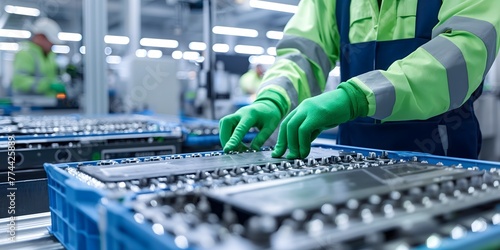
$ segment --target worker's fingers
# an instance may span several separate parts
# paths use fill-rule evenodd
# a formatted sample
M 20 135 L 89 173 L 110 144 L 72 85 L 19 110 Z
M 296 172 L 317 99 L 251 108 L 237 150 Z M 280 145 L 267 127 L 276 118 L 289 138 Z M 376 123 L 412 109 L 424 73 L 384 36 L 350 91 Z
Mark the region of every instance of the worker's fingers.
M 219 123 L 219 135 L 221 144 L 223 148 L 225 147 L 227 143 L 230 139 L 232 135 L 234 130 L 239 122 L 241 118 L 239 115 L 233 114 L 232 114 L 221 119 Z
M 322 131 L 321 129 L 316 129 L 318 130 L 314 130 L 312 133 L 310 141 L 310 144 L 319 136 Z
M 242 117 L 235 129 L 231 137 L 227 143 L 224 147 L 224 152 L 236 151 L 236 150 L 240 151 L 241 150 L 237 147 L 242 145 L 241 144 L 241 143 L 244 137 L 248 132 L 253 125 L 254 127 L 254 119 L 250 117 Z
M 297 111 L 295 114 L 289 121 L 286 128 L 287 132 L 287 136 L 289 153 L 287 154 L 286 158 L 291 159 L 301 158 L 300 157 L 299 128 L 303 122 L 307 117 L 305 112 L 301 112 Z
M 310 126 L 309 127 L 307 122 L 303 122 L 300 126 L 298 130 L 298 134 L 299 152 L 299 157 L 301 158 L 305 158 L 310 152 L 310 148 L 312 136 L 312 129 Z
M 285 117 L 280 126 L 278 136 L 277 142 L 274 150 L 272 153 L 272 157 L 278 158 L 284 155 L 286 151 L 288 143 L 287 142 L 287 125 L 289 121 L 293 116 L 296 112 L 296 110 L 293 110 L 290 114 Z
M 275 128 L 274 124 L 268 124 L 268 125 L 263 127 L 258 134 L 253 140 L 251 144 L 251 148 L 255 150 L 259 150 L 265 142 L 271 135 L 274 131 L 276 127 Z
M 250 149 L 249 148 L 249 147 L 244 144 L 245 143 L 240 142 L 234 149 L 226 151 L 228 152 L 233 151 L 244 152 Z

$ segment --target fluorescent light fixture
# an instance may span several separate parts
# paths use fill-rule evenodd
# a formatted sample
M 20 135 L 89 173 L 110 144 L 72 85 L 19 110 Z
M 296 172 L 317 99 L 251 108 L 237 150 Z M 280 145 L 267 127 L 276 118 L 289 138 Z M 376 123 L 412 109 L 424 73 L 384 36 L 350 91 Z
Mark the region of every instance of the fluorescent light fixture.
M 18 51 L 19 49 L 19 44 L 17 43 L 13 43 L 1 42 L 0 45 L 0 50 L 7 51 Z
M 82 35 L 78 33 L 71 33 L 63 32 L 59 32 L 58 34 L 58 38 L 63 41 L 70 41 L 77 42 L 82 40 Z
M 129 44 L 130 40 L 129 37 L 125 36 L 118 36 L 110 35 L 106 35 L 104 39 L 105 41 L 105 43 L 112 44 L 125 45 Z
M 268 10 L 283 12 L 292 13 L 296 13 L 298 9 L 298 6 L 294 5 L 285 4 L 267 1 L 257 0 L 250 0 L 249 3 L 250 7 Z
M 259 46 L 241 45 L 236 45 L 234 49 L 235 52 L 241 54 L 263 54 L 265 49 Z
M 225 53 L 229 52 L 229 46 L 228 44 L 224 44 L 218 43 L 213 45 L 213 50 L 214 52 Z
M 0 29 L 0 37 L 17 38 L 19 38 L 26 39 L 31 37 L 31 32 L 24 30 L 3 29 L 2 29 Z
M 197 52 L 191 51 L 187 51 L 183 53 L 183 57 L 181 57 L 185 60 L 198 60 L 198 59 L 200 56 L 201 55 Z
M 142 38 L 140 41 L 140 45 L 145 46 L 153 47 L 170 48 L 177 48 L 179 44 L 178 41 L 174 40 L 164 39 L 146 38 Z
M 79 49 L 79 51 L 81 54 L 85 54 L 86 53 L 86 49 L 85 46 L 81 46 Z
M 121 62 L 121 57 L 119 56 L 107 56 L 106 58 L 106 62 L 109 64 L 120 64 Z
M 24 7 L 20 6 L 6 5 L 4 8 L 5 11 L 10 14 L 24 15 L 29 16 L 39 16 L 41 11 L 35 8 Z
M 163 55 L 162 51 L 158 50 L 150 50 L 147 52 L 147 56 L 150 58 L 161 58 Z
M 266 33 L 266 37 L 270 39 L 272 39 L 279 40 L 283 38 L 283 32 L 279 31 L 269 31 Z
M 270 65 L 274 64 L 275 60 L 275 56 L 263 55 L 261 56 L 250 56 L 249 58 L 249 62 L 252 64 L 263 64 Z
M 147 51 L 144 49 L 137 49 L 135 53 L 136 56 L 140 58 L 143 58 L 147 56 Z
M 70 52 L 70 47 L 65 45 L 53 45 L 51 49 L 52 49 L 52 52 L 60 54 L 66 54 Z
M 182 51 L 177 50 L 173 52 L 172 53 L 172 58 L 174 59 L 178 59 L 176 60 L 181 59 L 182 59 L 183 55 Z
M 221 26 L 215 26 L 212 31 L 216 34 L 223 35 L 241 36 L 244 37 L 257 37 L 258 35 L 258 31 L 253 29 L 248 29 L 231 27 Z
M 189 49 L 197 51 L 204 51 L 206 48 L 207 47 L 205 43 L 201 42 L 191 42 L 189 45 Z
M 199 59 L 195 60 L 197 61 L 195 62 L 202 63 L 205 61 L 205 57 L 201 56 L 197 58 Z
M 107 54 L 108 56 L 112 54 L 112 48 L 110 47 L 106 47 L 104 51 L 106 56 Z
M 277 54 L 276 51 L 276 47 L 269 47 L 267 50 L 267 54 L 274 56 L 278 55 Z

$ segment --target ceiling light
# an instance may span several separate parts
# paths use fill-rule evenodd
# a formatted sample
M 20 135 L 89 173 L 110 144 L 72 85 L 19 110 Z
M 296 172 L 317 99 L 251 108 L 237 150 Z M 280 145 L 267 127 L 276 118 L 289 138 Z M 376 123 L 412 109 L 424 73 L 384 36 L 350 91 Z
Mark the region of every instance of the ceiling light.
M 231 27 L 221 26 L 214 26 L 212 30 L 214 34 L 225 35 L 239 36 L 246 37 L 257 37 L 258 35 L 258 31 L 253 29 L 248 29 Z
M 189 51 L 187 51 L 183 53 L 183 59 L 186 60 L 198 60 L 198 59 L 200 56 L 201 55 L 197 52 Z
M 189 45 L 189 49 L 199 51 L 204 51 L 206 48 L 206 44 L 202 42 L 191 42 Z
M 112 53 L 112 48 L 110 47 L 105 47 L 105 51 L 104 49 L 105 55 L 111 55 Z
M 16 38 L 20 38 L 24 39 L 32 37 L 31 36 L 31 32 L 24 30 L 3 29 L 0 29 L 0 37 Z
M 183 55 L 182 51 L 177 50 L 172 53 L 172 57 L 173 59 L 177 59 L 177 60 L 182 58 L 183 56 Z
M 236 53 L 245 54 L 262 54 L 264 53 L 264 49 L 262 47 L 258 46 L 240 45 L 236 45 L 234 49 L 234 50 Z
M 274 56 L 278 55 L 276 53 L 276 47 L 269 47 L 267 50 L 267 54 Z
M 85 54 L 86 53 L 86 49 L 85 46 L 81 46 L 79 49 L 79 51 L 81 54 Z
M 107 56 L 106 58 L 106 62 L 109 64 L 120 64 L 121 62 L 121 57 L 119 56 Z
M 106 35 L 104 39 L 105 41 L 105 43 L 112 44 L 125 45 L 129 44 L 130 40 L 129 37 L 125 36 L 118 36 L 110 35 Z
M 63 41 L 72 41 L 77 42 L 82 40 L 82 35 L 78 33 L 71 33 L 63 32 L 59 32 L 58 34 L 58 38 Z
M 18 51 L 19 49 L 19 44 L 17 43 L 11 43 L 1 42 L 0 45 L 0 50 L 7 51 Z
M 249 58 L 249 62 L 252 64 L 261 64 L 270 65 L 274 64 L 275 60 L 275 56 L 263 55 L 261 56 L 250 56 Z
M 281 40 L 283 37 L 283 32 L 279 31 L 269 31 L 266 33 L 266 37 L 270 39 Z
M 162 51 L 158 50 L 150 50 L 147 52 L 147 56 L 150 58 L 161 58 L 163 55 Z
M 197 58 L 199 59 L 195 60 L 197 61 L 195 62 L 202 63 L 205 61 L 205 57 L 201 56 Z
M 52 48 L 52 52 L 60 54 L 66 54 L 70 52 L 70 47 L 65 45 L 53 45 Z
M 249 3 L 250 7 L 268 10 L 284 12 L 291 13 L 296 13 L 298 9 L 298 6 L 294 5 L 285 4 L 273 2 L 257 0 L 250 0 Z
M 136 56 L 142 58 L 146 57 L 147 55 L 147 51 L 144 49 L 137 49 L 135 53 Z
M 6 5 L 4 8 L 5 11 L 10 14 L 24 15 L 29 16 L 39 16 L 41 11 L 35 8 L 24 7 L 20 6 Z
M 170 48 L 177 48 L 179 44 L 178 41 L 174 40 L 164 39 L 144 38 L 143 37 L 140 41 L 140 45 L 145 46 L 153 47 Z
M 216 52 L 223 53 L 227 53 L 229 50 L 229 45 L 227 44 L 223 44 L 217 43 L 219 44 L 214 44 L 213 47 L 213 51 Z

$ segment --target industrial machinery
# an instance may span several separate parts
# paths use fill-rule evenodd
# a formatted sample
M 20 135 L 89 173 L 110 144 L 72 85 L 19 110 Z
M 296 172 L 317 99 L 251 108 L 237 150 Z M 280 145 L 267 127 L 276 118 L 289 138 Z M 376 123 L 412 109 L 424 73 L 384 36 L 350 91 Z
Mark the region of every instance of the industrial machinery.
M 166 124 L 154 119 L 141 116 L 109 116 L 94 118 L 89 118 L 77 116 L 43 116 L 39 117 L 25 116 L 20 116 L 9 118 L 4 118 L 3 122 L 11 118 L 10 124 L 3 124 L 1 140 L 6 141 L 7 137 L 14 136 L 16 141 L 16 170 L 40 168 L 47 162 L 69 162 L 130 157 L 172 154 L 179 153 L 182 137 L 180 125 Z M 0 144 L 0 157 L 6 156 L 6 144 Z
M 331 148 L 313 148 L 309 157 L 301 160 L 272 159 L 269 151 L 224 154 L 220 152 L 114 160 L 46 166 L 51 192 L 52 232 L 67 247 L 75 249 L 89 249 L 103 245 L 108 249 L 413 249 L 497 249 L 500 245 L 500 173 L 495 167 L 499 164 L 475 162 L 482 168 L 473 167 L 475 161 L 451 159 L 441 162 L 442 158 L 427 155 L 365 150 L 339 147 Z
M 88 117 L 76 115 L 69 115 L 65 116 L 24 116 L 2 117 L 0 121 L 1 125 L 0 146 L 0 158 L 7 160 L 11 156 L 15 175 L 14 179 L 19 192 L 17 199 L 18 206 L 17 215 L 48 211 L 46 176 L 43 166 L 44 163 L 56 163 L 132 157 L 172 154 L 179 153 L 183 138 L 181 126 L 177 124 L 167 123 L 146 116 L 114 116 Z M 8 187 L 8 165 L 4 164 L 0 166 L 0 187 Z M 0 218 L 7 216 L 7 210 L 1 210 Z M 0 193 L 3 197 L 7 188 L 2 188 Z

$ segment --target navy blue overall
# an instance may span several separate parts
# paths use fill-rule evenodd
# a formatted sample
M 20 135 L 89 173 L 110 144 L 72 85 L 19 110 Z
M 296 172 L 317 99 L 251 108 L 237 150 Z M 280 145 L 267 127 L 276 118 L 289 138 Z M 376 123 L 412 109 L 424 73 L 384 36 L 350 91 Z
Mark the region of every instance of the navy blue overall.
M 478 122 L 473 109 L 473 101 L 482 93 L 479 89 L 462 107 L 423 121 L 386 122 L 382 123 L 378 120 L 366 117 L 355 120 L 339 126 L 338 144 L 389 150 L 424 152 L 439 155 L 469 158 L 477 158 L 481 147 L 481 134 Z M 405 57 L 430 40 L 433 28 L 438 22 L 438 13 L 441 6 L 441 0 L 425 0 L 418 1 L 416 17 L 416 33 L 415 38 L 380 42 L 374 41 L 351 44 L 349 40 L 350 16 L 350 0 L 337 0 L 336 16 L 341 39 L 340 50 L 341 78 L 342 82 L 359 75 L 374 70 L 386 70 L 395 61 Z

